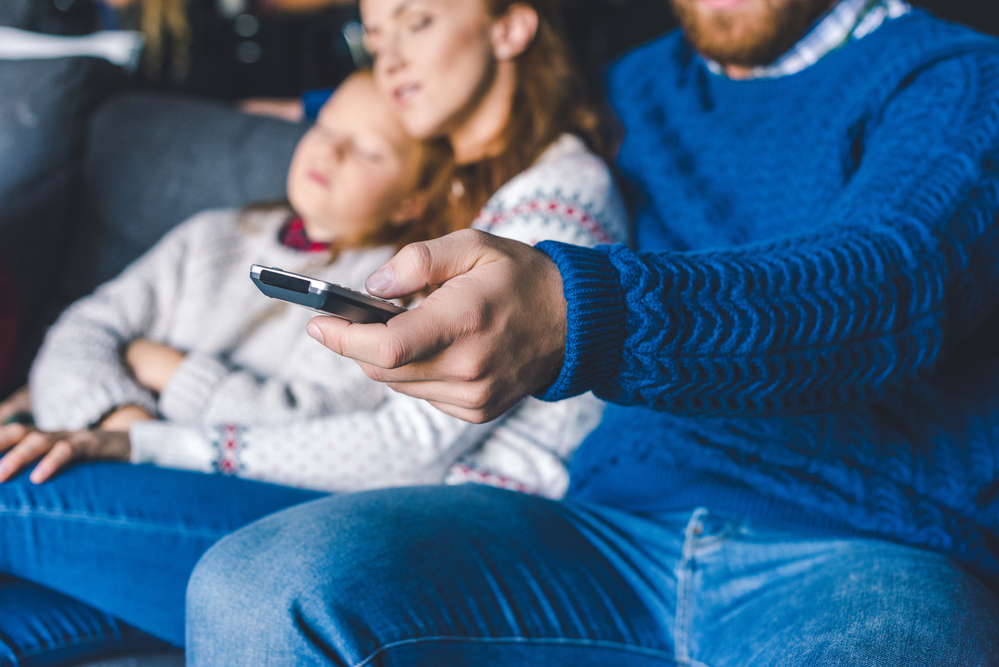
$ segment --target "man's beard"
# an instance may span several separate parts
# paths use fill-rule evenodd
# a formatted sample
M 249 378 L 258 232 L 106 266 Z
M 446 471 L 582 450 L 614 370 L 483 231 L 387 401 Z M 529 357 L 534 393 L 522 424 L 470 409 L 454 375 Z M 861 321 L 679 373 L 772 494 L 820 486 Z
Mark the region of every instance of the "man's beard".
M 791 48 L 804 35 L 813 22 L 834 4 L 836 0 L 749 0 L 744 7 L 729 11 L 712 11 L 700 4 L 699 0 L 670 0 L 687 39 L 699 54 L 722 64 L 749 67 L 769 64 Z

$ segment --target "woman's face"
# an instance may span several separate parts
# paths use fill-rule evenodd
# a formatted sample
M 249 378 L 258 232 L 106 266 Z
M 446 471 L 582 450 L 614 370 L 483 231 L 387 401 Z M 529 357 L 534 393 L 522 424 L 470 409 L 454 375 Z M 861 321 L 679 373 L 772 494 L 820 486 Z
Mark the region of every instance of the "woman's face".
M 302 218 L 309 236 L 315 241 L 348 240 L 378 229 L 387 223 L 404 221 L 407 200 L 413 196 L 419 176 L 420 150 L 419 145 L 408 137 L 385 99 L 368 76 L 356 75 L 343 83 L 321 110 L 316 123 L 300 141 L 291 162 L 287 183 L 289 202 Z
M 499 61 L 495 55 L 492 31 L 495 22 L 489 15 L 483 0 L 361 0 L 361 10 L 367 34 L 367 44 L 374 57 L 374 77 L 381 91 L 390 98 L 407 131 L 414 137 L 425 138 L 453 135 L 483 112 L 508 114 L 509 100 L 506 109 L 484 109 L 483 104 L 494 87 Z

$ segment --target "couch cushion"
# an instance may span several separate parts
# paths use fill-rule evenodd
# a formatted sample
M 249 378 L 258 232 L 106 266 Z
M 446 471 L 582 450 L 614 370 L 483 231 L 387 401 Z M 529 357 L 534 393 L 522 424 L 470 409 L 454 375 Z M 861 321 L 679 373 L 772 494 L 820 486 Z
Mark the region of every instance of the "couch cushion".
M 94 106 L 110 92 L 127 86 L 127 79 L 121 70 L 103 60 L 91 58 L 57 58 L 42 60 L 0 60 L 0 157 L 0 261 L 13 276 L 20 290 L 24 310 L 22 344 L 31 348 L 46 314 L 47 295 L 57 288 L 71 225 L 78 209 L 79 177 L 88 118 Z

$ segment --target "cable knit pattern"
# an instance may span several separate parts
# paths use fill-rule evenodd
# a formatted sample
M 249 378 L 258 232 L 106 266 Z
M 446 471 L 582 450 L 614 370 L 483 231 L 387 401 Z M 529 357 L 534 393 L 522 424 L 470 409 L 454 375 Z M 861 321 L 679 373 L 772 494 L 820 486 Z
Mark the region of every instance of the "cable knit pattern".
M 220 424 L 196 419 L 138 423 L 131 428 L 132 460 L 171 467 L 229 474 L 301 487 L 344 492 L 388 486 L 476 481 L 559 498 L 569 486 L 567 463 L 582 439 L 598 424 L 604 405 L 589 393 L 553 405 L 530 398 L 496 421 L 476 426 L 442 413 L 424 401 L 390 391 L 361 374 L 353 362 L 333 355 L 304 335 L 308 312 L 294 309 L 302 318 L 296 330 L 270 339 L 271 351 L 302 340 L 308 349 L 295 349 L 297 364 L 318 363 L 348 364 L 350 373 L 330 374 L 325 380 L 343 392 L 363 395 L 377 390 L 379 399 L 354 411 L 330 409 L 328 413 L 262 423 L 262 419 Z M 473 226 L 529 244 L 547 238 L 586 246 L 626 240 L 627 215 L 607 165 L 589 151 L 578 138 L 567 134 L 549 147 L 535 165 L 499 188 Z M 173 397 L 161 396 L 161 407 L 169 399 L 173 415 L 194 411 L 200 402 L 197 397 L 220 393 L 227 369 L 214 355 L 191 353 L 169 384 Z M 236 275 L 255 291 L 248 277 L 249 260 L 240 259 L 217 269 L 223 273 Z M 244 296 L 246 303 L 268 304 L 268 300 L 257 294 Z M 378 263 L 368 265 L 369 273 L 387 258 L 382 251 L 371 251 Z M 225 314 L 225 318 L 246 324 L 246 316 Z M 367 273 L 346 284 L 360 286 Z M 267 406 L 256 406 L 262 417 Z M 236 300 L 229 307 L 242 308 Z
M 638 254 L 619 246 L 588 250 L 541 244 L 562 269 L 570 322 L 583 320 L 577 311 L 618 309 L 619 336 L 570 327 L 566 366 L 547 399 L 590 389 L 614 403 L 574 460 L 571 496 L 647 512 L 703 505 L 813 529 L 875 535 L 947 552 L 999 587 L 999 338 L 999 261 L 999 42 L 913 11 L 795 75 L 763 81 L 734 81 L 713 74 L 676 33 L 628 55 L 612 72 L 609 91 L 627 131 L 618 162 L 639 193 Z

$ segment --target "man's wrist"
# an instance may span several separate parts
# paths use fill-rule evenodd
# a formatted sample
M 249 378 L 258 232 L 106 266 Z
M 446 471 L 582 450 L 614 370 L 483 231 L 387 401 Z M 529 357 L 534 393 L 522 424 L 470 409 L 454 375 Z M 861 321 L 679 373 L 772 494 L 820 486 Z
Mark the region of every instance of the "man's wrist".
M 610 260 L 605 247 L 592 249 L 547 240 L 535 246 L 554 261 L 561 275 L 566 306 L 565 353 L 561 371 L 552 384 L 535 394 L 539 399 L 553 401 L 560 400 L 589 391 L 616 374 L 625 337 L 625 320 L 624 303 L 617 272 Z

